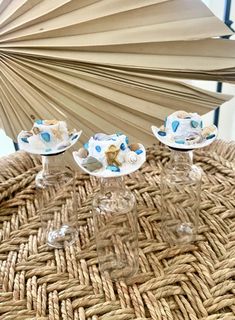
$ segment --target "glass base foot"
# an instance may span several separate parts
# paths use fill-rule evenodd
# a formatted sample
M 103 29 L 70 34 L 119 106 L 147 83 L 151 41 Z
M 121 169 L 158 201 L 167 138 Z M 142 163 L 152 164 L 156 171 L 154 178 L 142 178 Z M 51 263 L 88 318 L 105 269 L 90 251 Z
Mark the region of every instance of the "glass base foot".
M 51 231 L 48 233 L 47 244 L 52 247 L 57 248 L 63 248 L 66 246 L 71 245 L 76 241 L 77 237 L 77 233 L 76 229 L 72 227 L 67 225 L 64 225 L 59 229 Z

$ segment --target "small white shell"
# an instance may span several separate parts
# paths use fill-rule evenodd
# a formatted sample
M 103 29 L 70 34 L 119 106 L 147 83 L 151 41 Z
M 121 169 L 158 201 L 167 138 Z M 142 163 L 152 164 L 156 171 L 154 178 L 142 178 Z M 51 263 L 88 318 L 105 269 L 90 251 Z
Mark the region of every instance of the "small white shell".
M 126 162 L 131 163 L 129 164 L 133 164 L 137 162 L 138 158 L 137 154 L 133 151 L 131 151 L 127 153 L 126 156 Z

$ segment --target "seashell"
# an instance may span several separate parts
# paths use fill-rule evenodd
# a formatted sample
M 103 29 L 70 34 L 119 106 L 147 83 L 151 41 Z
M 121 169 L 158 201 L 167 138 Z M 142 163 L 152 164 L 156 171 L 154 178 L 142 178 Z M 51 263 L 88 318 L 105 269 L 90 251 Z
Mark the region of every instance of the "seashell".
M 34 127 L 32 130 L 35 135 L 41 134 L 40 133 L 40 129 L 38 127 Z
M 83 158 L 87 158 L 88 154 L 89 154 L 87 149 L 83 148 L 80 148 L 77 152 L 78 157 Z
M 53 125 L 58 124 L 59 121 L 58 121 L 54 119 L 52 120 L 44 120 L 44 125 Z
M 176 120 L 172 122 L 172 128 L 173 132 L 176 132 L 178 127 L 180 123 L 180 122 Z
M 30 137 L 34 134 L 30 131 L 26 131 L 25 133 L 25 137 Z
M 133 164 L 137 162 L 138 158 L 136 153 L 134 152 L 136 151 L 131 151 L 127 153 L 125 158 L 126 162 L 131 163 L 129 164 Z
M 213 134 L 215 131 L 216 127 L 214 125 L 210 125 L 212 126 L 205 127 L 202 131 L 201 133 L 204 138 L 205 138 L 211 134 Z
M 201 142 L 201 135 L 197 133 L 190 133 L 185 139 L 186 144 L 189 145 L 190 145 Z
M 120 168 L 114 165 L 109 165 L 105 168 L 108 170 L 111 170 L 113 172 L 120 172 Z
M 140 144 L 137 143 L 129 145 L 129 149 L 132 151 L 138 150 L 139 149 L 139 145 Z
M 190 113 L 188 113 L 184 111 L 178 111 L 177 113 L 177 117 L 181 119 L 190 118 L 191 118 L 189 114 Z
M 51 138 L 50 134 L 47 132 L 42 132 L 40 135 L 42 139 L 46 142 L 50 142 Z
M 192 120 L 190 124 L 191 124 L 191 127 L 196 128 L 200 125 L 199 124 L 197 121 L 193 120 Z
M 83 164 L 83 167 L 87 169 L 87 170 L 92 172 L 93 171 L 100 169 L 103 167 L 103 164 L 95 158 L 90 156 L 90 158 L 89 156 Z

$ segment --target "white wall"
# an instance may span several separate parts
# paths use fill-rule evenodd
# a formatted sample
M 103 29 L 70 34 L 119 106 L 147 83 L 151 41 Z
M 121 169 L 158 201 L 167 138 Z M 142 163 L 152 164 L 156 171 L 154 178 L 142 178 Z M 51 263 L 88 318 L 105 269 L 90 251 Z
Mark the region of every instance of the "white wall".
M 235 140 L 235 97 L 228 102 L 227 102 L 220 107 L 219 126 L 219 137 L 223 139 L 228 141 Z M 217 17 L 223 20 L 224 14 L 224 9 L 226 1 L 224 0 L 202 0 L 210 9 Z M 193 82 L 193 84 L 198 85 L 203 88 L 210 90 L 215 91 L 216 85 L 211 82 L 205 82 L 202 81 L 198 82 Z M 222 92 L 228 94 L 235 96 L 235 85 L 227 84 L 224 83 L 222 87 Z M 232 0 L 230 15 L 230 20 L 235 21 L 235 0 Z M 212 112 L 204 116 L 204 121 L 207 123 L 213 123 L 213 112 Z M 235 34 L 229 39 L 235 40 Z M 235 23 L 231 26 L 235 29 Z

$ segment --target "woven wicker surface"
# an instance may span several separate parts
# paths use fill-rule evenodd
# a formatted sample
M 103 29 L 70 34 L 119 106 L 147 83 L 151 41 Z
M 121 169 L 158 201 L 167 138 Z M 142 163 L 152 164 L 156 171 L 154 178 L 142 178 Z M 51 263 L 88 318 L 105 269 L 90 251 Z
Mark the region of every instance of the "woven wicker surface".
M 52 249 L 43 243 L 34 181 L 35 175 L 41 166 L 38 159 L 22 152 L 17 153 L 0 161 L 0 314 L 0 319 L 10 320 L 31 319 L 60 319 L 103 320 L 154 319 L 194 319 L 214 320 L 221 319 L 235 319 L 235 174 L 235 146 L 217 141 L 210 149 L 195 152 L 195 160 L 204 170 L 203 186 L 199 233 L 197 243 L 170 248 L 162 239 L 160 229 L 160 201 L 159 178 L 161 167 L 169 158 L 169 151 L 162 147 L 156 146 L 148 150 L 148 161 L 142 169 L 127 179 L 126 183 L 135 194 L 138 202 L 139 226 L 140 266 L 138 275 L 123 282 L 112 282 L 103 278 L 99 273 L 94 240 L 91 210 L 91 199 L 98 186 L 97 179 L 79 173 L 77 180 L 79 240 L 76 244 L 65 249 Z M 59 190 L 50 205 L 60 208 L 66 204 L 66 193 Z

